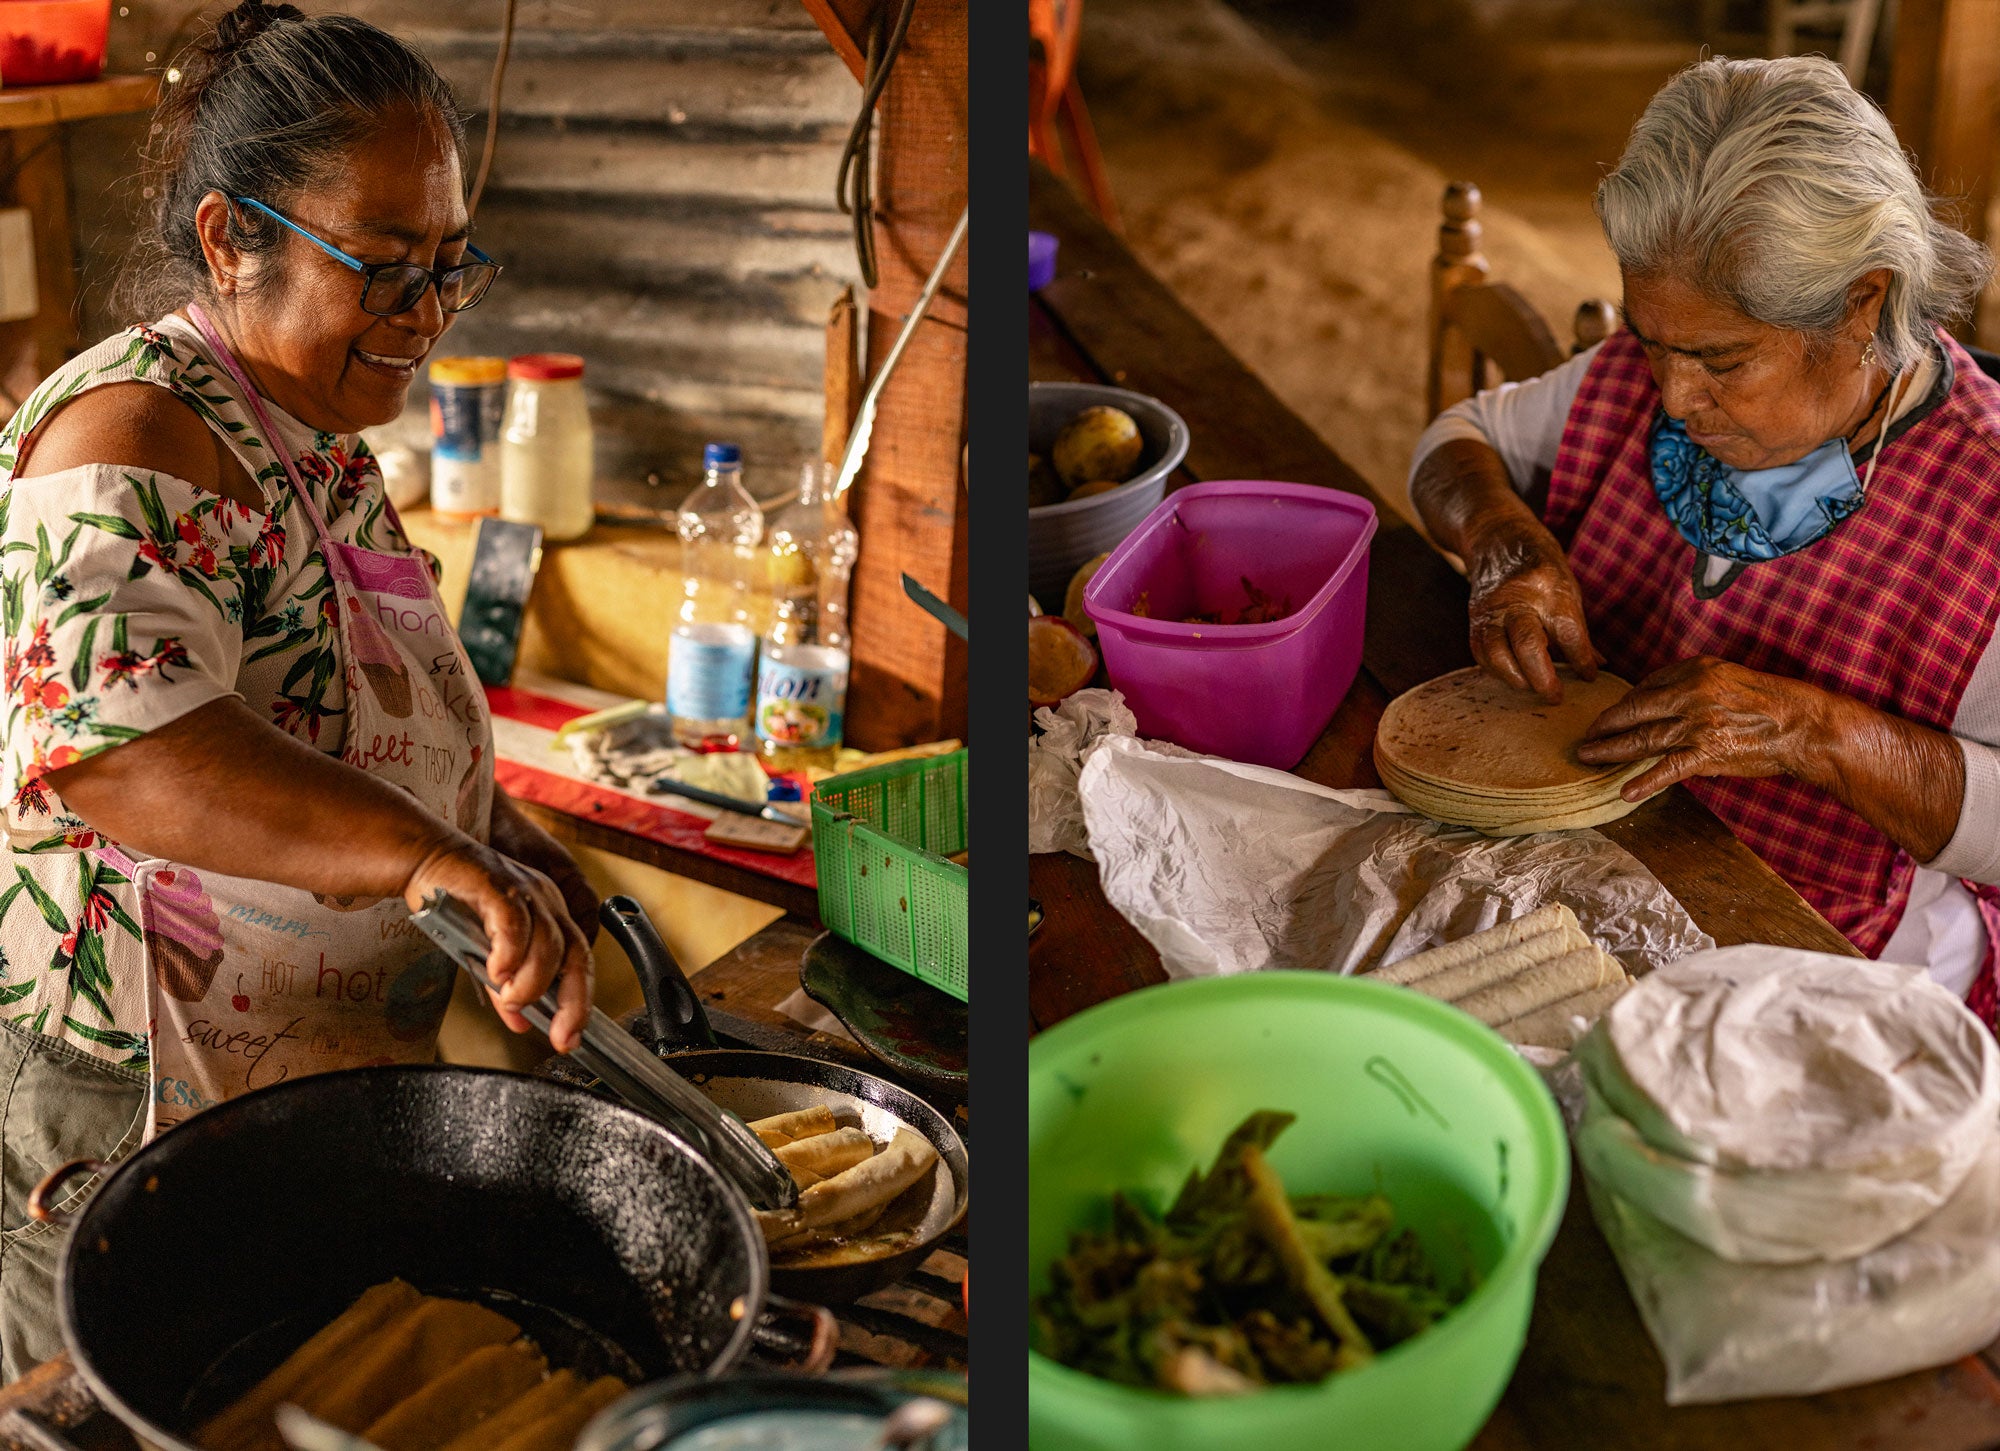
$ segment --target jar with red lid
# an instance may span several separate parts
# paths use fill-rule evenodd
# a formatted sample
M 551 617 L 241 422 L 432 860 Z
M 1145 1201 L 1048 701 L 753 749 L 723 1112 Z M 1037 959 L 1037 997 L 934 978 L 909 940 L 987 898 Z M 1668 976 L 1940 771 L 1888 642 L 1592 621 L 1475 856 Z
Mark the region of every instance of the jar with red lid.
M 516 356 L 509 363 L 510 392 L 501 450 L 501 517 L 507 521 L 541 526 L 546 540 L 561 541 L 582 537 L 592 527 L 594 451 L 583 382 L 584 361 L 576 355 L 551 353 Z

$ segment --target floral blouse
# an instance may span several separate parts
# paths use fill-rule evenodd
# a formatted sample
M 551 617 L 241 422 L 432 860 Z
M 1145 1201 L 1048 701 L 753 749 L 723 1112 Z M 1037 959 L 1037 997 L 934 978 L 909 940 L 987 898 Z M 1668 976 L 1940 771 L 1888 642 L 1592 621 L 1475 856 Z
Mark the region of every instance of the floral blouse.
M 293 735 L 337 756 L 344 744 L 345 688 L 331 586 L 311 523 L 289 490 L 282 464 L 191 322 L 173 316 L 108 338 L 56 372 L 33 393 L 0 434 L 0 778 L 8 859 L 0 867 L 0 1017 L 117 1063 L 141 1069 L 147 1061 L 146 1004 L 136 888 L 90 848 L 105 844 L 60 801 L 45 773 L 113 748 L 223 696 L 235 695 Z M 221 435 L 264 492 L 270 512 L 258 512 L 164 473 L 109 462 L 13 481 L 22 441 L 56 408 L 90 387 L 139 380 L 167 387 Z M 267 403 L 278 431 L 336 538 L 393 554 L 412 551 L 387 506 L 379 468 L 359 437 L 314 431 Z

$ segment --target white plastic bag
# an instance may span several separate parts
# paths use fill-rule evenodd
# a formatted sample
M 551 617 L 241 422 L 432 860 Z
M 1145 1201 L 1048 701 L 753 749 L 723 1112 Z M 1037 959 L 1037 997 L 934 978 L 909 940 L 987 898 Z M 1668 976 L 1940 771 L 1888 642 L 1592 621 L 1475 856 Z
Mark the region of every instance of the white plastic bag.
M 1106 897 L 1158 951 L 1172 977 L 1206 976 L 1285 967 L 1355 973 L 1488 928 L 1551 900 L 1570 905 L 1586 933 L 1636 975 L 1714 943 L 1638 860 L 1595 831 L 1579 830 L 1493 840 L 1416 815 L 1385 792 L 1332 790 L 1277 770 L 1192 754 L 1177 747 L 1113 734 L 1090 750 L 1077 789 Z
M 1980 1022 L 1922 969 L 1776 947 L 1742 946 L 1695 954 L 1646 977 L 1613 1006 L 1576 1051 L 1589 1090 L 1575 1151 L 1586 1175 L 1730 1261 L 1770 1263 L 1853 1258 L 1907 1232 L 1950 1199 L 2000 1129 L 2000 1049 Z
M 1117 691 L 1089 689 L 1074 693 L 1056 707 L 1037 710 L 1035 718 L 1042 731 L 1029 739 L 1029 853 L 1064 851 L 1091 860 L 1077 789 L 1078 774 L 1090 749 L 1107 736 L 1131 736 L 1137 722 Z
M 1745 1265 L 1722 1259 L 1586 1177 L 1590 1203 L 1667 1370 L 1666 1400 L 1676 1405 L 1807 1394 L 1875 1381 L 1959 1359 L 2000 1338 L 2000 1139 L 1990 1143 L 1945 1207 L 1899 1238 L 1855 1259 L 1784 1265 Z

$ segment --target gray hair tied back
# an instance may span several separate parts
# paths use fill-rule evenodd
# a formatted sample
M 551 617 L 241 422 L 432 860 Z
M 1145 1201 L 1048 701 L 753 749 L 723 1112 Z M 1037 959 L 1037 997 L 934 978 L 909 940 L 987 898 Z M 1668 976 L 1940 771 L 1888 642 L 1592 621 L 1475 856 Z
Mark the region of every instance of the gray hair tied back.
M 396 116 L 412 110 L 439 123 L 462 151 L 463 124 L 454 96 L 428 60 L 407 44 L 365 21 L 341 14 L 306 15 L 293 5 L 242 0 L 175 60 L 157 108 L 144 177 L 152 213 L 121 286 L 121 299 L 141 322 L 210 294 L 210 280 L 195 221 L 196 206 L 211 191 L 229 198 L 247 196 L 279 209 L 334 171 L 346 149 L 379 133 Z M 230 207 L 229 241 L 247 256 L 272 252 L 286 235 L 277 223 L 250 209 Z
M 1988 251 L 1941 218 L 1939 200 L 1927 193 L 1879 108 L 1852 87 L 1837 64 L 1818 56 L 1770 60 L 1707 60 L 1684 69 L 1656 95 L 1634 128 L 1623 157 L 1597 188 L 1596 209 L 1621 268 L 1639 274 L 1670 273 L 1769 325 L 1800 331 L 1821 343 L 1834 336 L 1849 313 L 1849 289 L 1865 273 L 1884 268 L 1892 275 L 1874 342 L 1881 361 L 1894 372 L 1910 366 L 1929 348 L 1933 327 L 1966 316 L 1994 269 Z

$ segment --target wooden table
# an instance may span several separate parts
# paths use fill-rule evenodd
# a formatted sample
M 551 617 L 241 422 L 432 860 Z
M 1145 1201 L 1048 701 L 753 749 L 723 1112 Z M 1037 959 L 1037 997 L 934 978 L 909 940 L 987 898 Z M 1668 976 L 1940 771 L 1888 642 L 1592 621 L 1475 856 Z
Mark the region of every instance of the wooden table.
M 1363 672 L 1297 774 L 1332 787 L 1377 787 L 1368 748 L 1387 700 L 1424 680 L 1471 663 L 1466 628 L 1467 589 L 1460 576 L 1111 235 L 1062 184 L 1037 165 L 1031 178 L 1030 225 L 1060 237 L 1059 275 L 1029 305 L 1031 376 L 1037 380 L 1106 381 L 1158 397 L 1186 419 L 1193 441 L 1177 486 L 1202 478 L 1259 478 L 1325 485 L 1371 498 L 1381 521 L 1372 549 Z M 1666 1408 L 1663 1369 L 1578 1187 L 1542 1273 L 1527 1347 L 1505 1397 L 1475 1444 L 1482 1451 L 1673 1448 L 1677 1451 L 1825 1451 L 1863 1446 L 1883 1451 L 1965 1451 L 2000 1447 L 2000 1361 L 1994 1348 L 1942 1369 L 1832 1394 L 1719 1407 Z M 1688 793 L 1678 787 L 1601 831 L 1642 861 L 1719 943 L 1766 942 L 1851 954 L 1852 946 Z M 1030 948 L 1030 1029 L 1039 1030 L 1100 1001 L 1165 980 L 1157 953 L 1106 903 L 1092 865 L 1065 855 L 1032 857 L 1030 887 L 1047 915 Z

